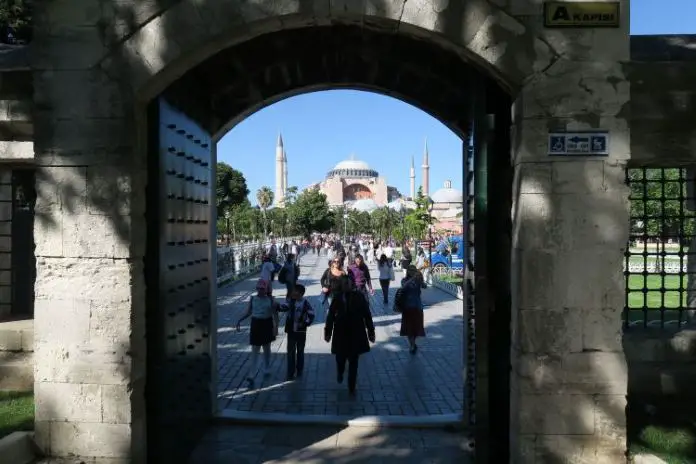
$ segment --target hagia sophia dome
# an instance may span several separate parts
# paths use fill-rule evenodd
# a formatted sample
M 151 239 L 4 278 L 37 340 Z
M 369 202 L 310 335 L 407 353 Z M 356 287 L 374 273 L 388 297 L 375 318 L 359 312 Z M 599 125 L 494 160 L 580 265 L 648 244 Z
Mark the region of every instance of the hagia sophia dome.
M 351 159 L 344 160 L 335 165 L 335 167 L 327 173 L 326 178 L 336 177 L 353 178 L 375 178 L 379 177 L 379 173 L 375 170 L 371 169 L 367 163 L 363 161 L 354 159 L 354 156 L 351 156 Z

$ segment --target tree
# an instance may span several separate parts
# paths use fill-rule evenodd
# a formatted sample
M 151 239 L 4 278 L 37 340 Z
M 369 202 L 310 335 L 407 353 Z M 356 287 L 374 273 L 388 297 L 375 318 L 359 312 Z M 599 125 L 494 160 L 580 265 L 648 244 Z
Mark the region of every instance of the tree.
M 646 235 L 651 239 L 664 240 L 671 238 L 681 242 L 683 237 L 692 235 L 694 231 L 694 220 L 682 217 L 686 214 L 694 214 L 688 209 L 692 206 L 687 204 L 687 175 L 685 169 L 673 168 L 664 169 L 660 168 L 646 169 L 629 169 L 628 175 L 630 188 L 631 234 L 636 235 Z
M 428 210 L 430 199 L 423 194 L 422 186 L 420 187 L 415 198 L 416 209 L 408 213 L 405 219 L 409 231 L 413 234 L 416 239 L 420 239 L 424 237 L 429 225 L 434 221 Z
M 224 162 L 218 162 L 216 168 L 216 200 L 218 217 L 222 217 L 228 210 L 230 214 L 235 206 L 239 206 L 248 201 L 249 190 L 244 175 L 239 171 Z
M 264 186 L 257 191 L 256 197 L 258 205 L 261 209 L 264 223 L 263 226 L 264 232 L 264 236 L 267 236 L 267 217 L 266 213 L 268 208 L 273 204 L 274 198 L 274 194 L 270 187 Z
M 396 226 L 400 224 L 400 213 L 388 207 L 383 207 L 376 210 L 372 213 L 372 223 L 373 231 L 380 240 L 384 240 L 395 235 L 400 234 L 401 228 Z
M 334 214 L 330 209 L 328 204 L 326 195 L 322 193 L 317 189 L 307 189 L 299 194 L 294 202 L 286 207 L 290 222 L 297 231 L 306 236 L 310 235 L 313 231 L 320 232 L 327 232 L 334 226 Z
M 2 28 L 2 42 L 7 43 L 17 43 L 15 42 L 25 43 L 30 41 L 32 36 L 33 3 L 32 0 L 0 0 L 0 25 Z M 10 40 L 10 32 L 14 40 Z

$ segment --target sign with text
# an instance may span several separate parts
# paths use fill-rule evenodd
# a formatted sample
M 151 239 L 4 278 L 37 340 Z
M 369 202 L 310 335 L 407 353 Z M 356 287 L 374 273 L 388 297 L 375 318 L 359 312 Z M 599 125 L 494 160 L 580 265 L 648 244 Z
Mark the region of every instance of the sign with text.
M 609 134 L 606 132 L 555 132 L 549 133 L 548 144 L 548 154 L 552 156 L 609 156 Z
M 620 26 L 620 2 L 601 2 L 597 1 L 591 2 L 571 2 L 549 1 L 544 3 L 544 26 L 550 28 L 594 28 L 603 27 L 616 28 Z

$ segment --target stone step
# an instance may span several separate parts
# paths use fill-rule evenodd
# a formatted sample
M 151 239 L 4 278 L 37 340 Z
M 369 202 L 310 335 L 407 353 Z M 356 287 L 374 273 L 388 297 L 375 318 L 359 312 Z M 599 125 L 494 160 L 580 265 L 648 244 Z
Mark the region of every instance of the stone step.
M 0 391 L 29 391 L 33 390 L 34 374 L 33 352 L 20 352 L 0 351 Z
M 34 330 L 33 319 L 25 320 L 0 322 L 0 352 L 9 351 L 13 352 L 18 351 L 32 352 L 34 349 Z

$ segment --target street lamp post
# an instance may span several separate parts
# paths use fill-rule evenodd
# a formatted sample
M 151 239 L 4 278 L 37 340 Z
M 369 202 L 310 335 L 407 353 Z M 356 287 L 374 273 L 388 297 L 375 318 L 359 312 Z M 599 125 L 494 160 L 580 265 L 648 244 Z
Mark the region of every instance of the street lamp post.
M 400 209 L 400 214 L 402 230 L 402 247 L 406 240 L 405 223 L 405 212 L 403 208 Z
M 344 245 L 347 241 L 347 223 L 348 215 L 346 211 L 344 209 L 344 216 L 343 214 L 344 224 L 344 235 L 343 239 Z
M 433 229 L 432 220 L 432 214 L 434 207 L 434 203 L 432 199 L 428 198 L 428 206 L 429 222 L 428 226 L 429 236 L 429 266 L 432 266 L 432 227 Z

